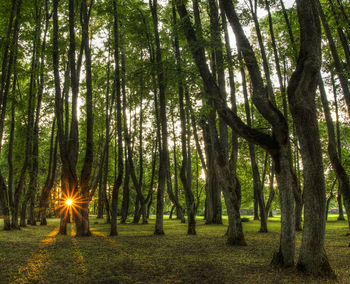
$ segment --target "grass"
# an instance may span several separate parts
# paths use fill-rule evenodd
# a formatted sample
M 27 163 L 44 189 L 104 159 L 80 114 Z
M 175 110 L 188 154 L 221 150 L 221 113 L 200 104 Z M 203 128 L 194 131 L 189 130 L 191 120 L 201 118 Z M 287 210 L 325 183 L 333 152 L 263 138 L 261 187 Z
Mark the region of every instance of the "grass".
M 47 226 L 29 226 L 19 231 L 0 231 L 0 283 L 157 283 L 334 283 L 332 280 L 308 277 L 295 271 L 294 268 L 283 270 L 274 268 L 269 265 L 273 252 L 278 249 L 280 224 L 279 217 L 269 218 L 269 234 L 258 233 L 259 221 L 251 221 L 242 223 L 248 247 L 230 247 L 226 245 L 224 236 L 226 225 L 205 225 L 202 219 L 197 219 L 197 236 L 186 236 L 187 225 L 175 220 L 164 220 L 165 236 L 153 236 L 154 218 L 146 225 L 118 225 L 119 236 L 109 237 L 109 226 L 100 219 L 91 218 L 92 237 L 74 238 L 74 228 L 69 225 L 67 236 L 56 235 L 59 219 L 50 219 Z M 337 283 L 350 283 L 350 250 L 348 246 L 350 239 L 344 235 L 348 232 L 347 221 L 335 221 L 337 217 L 331 216 L 327 223 L 326 248 L 331 265 L 338 275 Z M 297 232 L 297 252 L 300 245 L 301 233 Z

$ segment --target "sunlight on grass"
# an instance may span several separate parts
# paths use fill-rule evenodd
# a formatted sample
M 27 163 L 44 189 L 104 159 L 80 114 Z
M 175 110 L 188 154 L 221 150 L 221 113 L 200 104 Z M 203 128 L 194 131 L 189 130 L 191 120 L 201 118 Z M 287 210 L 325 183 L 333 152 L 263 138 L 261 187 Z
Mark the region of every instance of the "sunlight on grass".
M 47 265 L 48 265 L 49 253 L 46 246 L 55 242 L 56 238 L 55 238 L 58 232 L 58 228 L 55 228 L 47 237 L 40 242 L 39 246 L 38 251 L 34 253 L 31 257 L 26 263 L 25 265 L 21 266 L 17 274 L 17 278 L 10 282 L 13 283 L 24 283 L 29 281 L 32 282 L 43 282 L 42 275 Z
M 17 283 L 209 283 L 336 283 L 326 279 L 317 279 L 296 273 L 295 268 L 284 270 L 275 269 L 269 265 L 273 252 L 278 249 L 280 232 L 280 217 L 270 218 L 268 223 L 269 233 L 259 233 L 260 221 L 254 221 L 249 215 L 249 222 L 242 223 L 248 247 L 231 247 L 226 245 L 225 233 L 227 228 L 227 218 L 223 219 L 224 225 L 205 225 L 201 217 L 197 219 L 197 236 L 186 236 L 187 224 L 181 224 L 179 220 L 164 219 L 165 236 L 157 236 L 153 235 L 155 220 L 150 218 L 148 225 L 134 224 L 118 224 L 118 236 L 109 237 L 110 225 L 101 219 L 90 217 L 92 236 L 85 238 L 72 237 L 75 233 L 75 224 L 69 224 L 67 228 L 67 236 L 55 235 L 56 231 L 52 231 L 59 223 L 59 219 L 49 219 L 49 226 L 26 227 L 20 231 L 0 232 L 0 267 L 6 267 L 5 274 L 0 273 L 0 283 L 7 283 L 11 281 Z M 325 245 L 330 263 L 338 275 L 338 283 L 349 283 L 350 275 L 350 250 L 348 246 L 350 238 L 345 236 L 349 229 L 346 221 L 336 221 L 336 217 L 330 216 L 327 226 Z M 301 241 L 302 232 L 298 232 L 296 238 L 296 262 Z
M 74 237 L 76 233 L 75 230 L 74 226 L 75 225 L 71 224 L 71 240 L 73 244 L 74 252 L 74 266 L 75 264 L 80 272 L 79 273 L 81 279 L 80 280 L 84 282 L 84 279 L 86 283 L 88 272 L 88 271 L 84 263 L 84 258 L 79 248 L 78 242 L 76 238 Z

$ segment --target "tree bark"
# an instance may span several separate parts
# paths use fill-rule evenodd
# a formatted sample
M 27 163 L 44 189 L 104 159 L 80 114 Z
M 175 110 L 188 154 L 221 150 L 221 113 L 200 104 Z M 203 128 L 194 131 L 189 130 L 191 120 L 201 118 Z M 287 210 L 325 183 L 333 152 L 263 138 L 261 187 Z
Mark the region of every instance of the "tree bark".
M 331 276 L 335 275 L 328 261 L 324 245 L 325 229 L 325 186 L 322 159 L 322 154 L 316 114 L 315 97 L 315 93 L 318 82 L 321 63 L 321 31 L 317 9 L 313 0 L 306 1 L 297 1 L 298 14 L 300 26 L 300 36 L 301 40 L 299 56 L 297 66 L 290 80 L 288 87 L 288 97 L 291 111 L 300 143 L 301 153 L 303 162 L 304 184 L 304 227 L 299 257 L 297 266 L 299 270 L 316 275 Z

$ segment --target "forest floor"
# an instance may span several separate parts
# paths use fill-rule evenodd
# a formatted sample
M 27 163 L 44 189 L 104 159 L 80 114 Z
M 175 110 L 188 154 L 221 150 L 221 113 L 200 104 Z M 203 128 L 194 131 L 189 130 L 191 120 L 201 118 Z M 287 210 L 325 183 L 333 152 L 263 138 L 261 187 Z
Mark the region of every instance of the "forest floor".
M 74 238 L 74 226 L 68 225 L 68 236 L 57 235 L 59 219 L 50 219 L 47 226 L 28 226 L 18 231 L 0 231 L 0 283 L 194 283 L 333 283 L 334 281 L 324 279 L 308 277 L 295 271 L 294 268 L 283 270 L 274 268 L 269 265 L 273 252 L 278 249 L 280 224 L 279 218 L 270 218 L 268 225 L 269 233 L 258 233 L 259 221 L 251 221 L 243 223 L 247 247 L 230 247 L 225 244 L 226 225 L 205 225 L 203 220 L 199 219 L 197 223 L 197 236 L 186 236 L 187 225 L 175 220 L 164 220 L 165 236 L 153 236 L 154 218 L 146 225 L 118 225 L 119 236 L 109 237 L 109 226 L 103 220 L 91 218 L 90 222 L 93 235 L 90 237 Z M 350 250 L 348 246 L 350 238 L 345 236 L 348 231 L 347 221 L 336 221 L 333 215 L 327 223 L 326 248 L 330 262 L 338 277 L 336 283 L 350 283 Z M 297 232 L 297 247 L 300 247 L 301 233 Z

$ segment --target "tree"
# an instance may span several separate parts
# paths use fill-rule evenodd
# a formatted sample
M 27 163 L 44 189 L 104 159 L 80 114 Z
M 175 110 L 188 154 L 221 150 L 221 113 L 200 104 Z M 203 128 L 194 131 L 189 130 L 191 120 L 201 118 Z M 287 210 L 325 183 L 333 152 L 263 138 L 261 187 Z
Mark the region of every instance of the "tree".
M 309 1 L 298 1 L 297 4 L 300 29 L 300 49 L 296 69 L 293 74 L 288 85 L 288 97 L 291 111 L 299 139 L 304 169 L 303 173 L 304 177 L 304 228 L 298 263 L 299 270 L 317 275 L 334 275 L 327 258 L 324 246 L 325 226 L 325 188 L 322 158 L 319 134 L 317 123 L 315 100 L 315 93 L 319 77 L 319 72 L 321 65 L 321 32 L 317 9 L 313 0 Z

